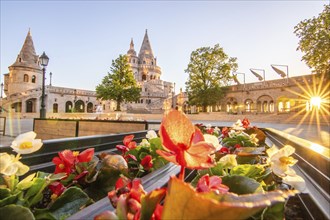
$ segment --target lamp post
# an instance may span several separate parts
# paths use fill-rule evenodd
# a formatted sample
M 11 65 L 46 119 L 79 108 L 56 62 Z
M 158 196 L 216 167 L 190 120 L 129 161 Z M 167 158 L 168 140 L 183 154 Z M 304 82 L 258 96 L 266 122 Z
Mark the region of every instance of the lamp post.
M 48 73 L 50 74 L 50 86 L 52 86 L 52 72 Z
M 4 85 L 5 84 L 1 83 L 1 95 L 0 97 L 2 100 L 3 96 L 3 89 Z
M 0 105 L 1 103 L 0 108 L 0 115 L 2 113 L 3 109 L 2 108 L 3 94 L 3 89 L 4 85 L 5 84 L 1 83 L 1 87 L 0 94 L 1 92 L 0 100 L 1 98 L 0 102 L 1 100 Z
M 271 66 L 276 73 L 278 73 L 283 79 L 286 75 L 287 79 L 287 83 L 289 83 L 289 74 L 288 65 L 281 65 L 275 64 L 271 64 Z M 286 74 L 281 70 L 275 67 L 276 66 L 286 67 L 286 72 L 287 72 Z
M 245 78 L 245 73 L 237 72 L 233 72 L 233 74 L 242 74 L 243 75 L 244 85 L 243 89 L 245 92 L 245 83 L 246 85 Z
M 44 51 L 43 53 L 39 58 L 40 63 L 43 67 L 42 69 L 43 73 L 42 82 L 42 88 L 41 105 L 40 114 L 40 118 L 46 118 L 45 100 L 45 78 L 46 66 L 48 65 L 49 59 L 47 55 L 46 55 Z
M 265 70 L 263 69 L 258 69 L 250 68 L 250 70 L 259 80 L 260 81 L 264 80 L 265 82 Z M 255 71 L 262 71 L 263 73 L 263 77 L 262 77 Z

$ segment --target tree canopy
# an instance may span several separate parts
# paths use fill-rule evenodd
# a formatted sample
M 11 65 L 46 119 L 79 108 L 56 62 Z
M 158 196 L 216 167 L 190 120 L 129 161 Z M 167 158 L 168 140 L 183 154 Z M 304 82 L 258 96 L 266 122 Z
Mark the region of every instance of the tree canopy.
M 190 75 L 186 84 L 186 88 L 188 95 L 190 105 L 195 105 L 202 106 L 205 112 L 208 105 L 213 105 L 220 101 L 224 96 L 224 88 L 232 78 L 230 74 L 232 71 L 236 71 L 238 66 L 236 62 L 237 58 L 233 58 L 228 56 L 218 44 L 213 47 L 202 47 L 192 52 L 190 57 L 190 61 L 187 69 L 184 71 Z
M 112 64 L 110 68 L 111 72 L 108 72 L 108 75 L 103 78 L 102 83 L 97 86 L 96 89 L 97 97 L 105 100 L 109 100 L 111 99 L 117 101 L 117 111 L 121 111 L 120 106 L 122 102 L 126 102 L 135 101 L 140 98 L 140 89 L 137 84 L 135 79 L 131 68 L 128 62 L 128 59 L 126 55 L 120 55 L 116 60 L 112 60 Z
M 330 10 L 330 5 L 325 5 L 324 11 L 320 13 L 318 17 L 314 17 L 311 19 L 306 19 L 300 22 L 294 29 L 294 33 L 300 38 L 299 45 L 297 50 L 301 50 L 304 54 L 302 58 L 310 68 L 312 68 L 315 73 L 327 74 L 329 78 L 330 72 Z

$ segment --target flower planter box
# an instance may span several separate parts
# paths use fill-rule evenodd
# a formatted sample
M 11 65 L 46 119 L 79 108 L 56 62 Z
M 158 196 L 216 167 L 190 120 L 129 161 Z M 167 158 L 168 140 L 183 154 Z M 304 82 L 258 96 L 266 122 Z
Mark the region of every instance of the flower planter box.
M 320 148 L 322 153 L 315 152 L 312 148 L 312 144 L 288 135 L 273 129 L 263 129 L 267 137 L 265 143 L 269 146 L 275 145 L 281 149 L 285 144 L 289 144 L 297 149 L 294 155 L 299 161 L 298 165 L 295 169 L 296 173 L 300 175 L 305 179 L 308 193 L 302 193 L 290 198 L 288 204 L 294 206 L 301 208 L 297 211 L 300 216 L 309 219 L 330 219 L 329 209 L 330 205 L 329 200 L 329 188 L 330 184 L 329 175 L 329 168 L 330 162 L 329 153 L 329 149 Z M 54 166 L 51 161 L 54 156 L 57 156 L 58 152 L 66 149 L 82 151 L 91 147 L 95 148 L 96 155 L 103 152 L 112 153 L 118 153 L 115 145 L 122 144 L 124 137 L 129 134 L 121 134 L 119 135 L 103 135 L 87 137 L 70 138 L 55 140 L 44 141 L 44 147 L 39 151 L 31 154 L 22 159 L 23 163 L 31 166 L 30 173 L 42 170 L 48 172 L 53 172 Z M 181 174 L 179 166 L 170 163 L 141 178 L 145 191 L 149 192 L 167 185 L 168 181 L 171 176 Z M 106 210 L 114 210 L 109 201 L 107 196 L 69 217 L 68 219 L 92 219 L 98 214 Z M 185 181 L 188 182 L 192 181 L 196 175 L 196 171 L 192 170 L 186 169 Z M 140 141 L 147 135 L 145 130 L 140 132 L 134 132 L 134 141 Z M 0 148 L 0 152 L 11 152 L 11 148 Z

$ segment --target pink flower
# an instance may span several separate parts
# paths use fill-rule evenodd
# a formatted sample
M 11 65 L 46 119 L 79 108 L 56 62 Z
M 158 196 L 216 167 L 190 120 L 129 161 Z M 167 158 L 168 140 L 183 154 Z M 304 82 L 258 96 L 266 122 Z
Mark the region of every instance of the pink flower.
M 211 177 L 207 174 L 205 175 L 199 179 L 198 183 L 196 188 L 197 192 L 208 192 L 213 191 L 219 194 L 220 193 L 224 193 L 228 192 L 229 189 L 228 186 L 222 184 L 222 180 L 220 177 L 216 176 L 211 176 Z

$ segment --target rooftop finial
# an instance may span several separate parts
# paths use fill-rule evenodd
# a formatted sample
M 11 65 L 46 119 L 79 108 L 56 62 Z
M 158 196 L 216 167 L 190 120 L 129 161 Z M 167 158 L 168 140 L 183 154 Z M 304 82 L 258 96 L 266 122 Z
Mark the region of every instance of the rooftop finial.
M 147 33 L 147 28 L 146 30 L 146 35 Z
M 31 35 L 31 28 L 29 28 L 28 35 Z

